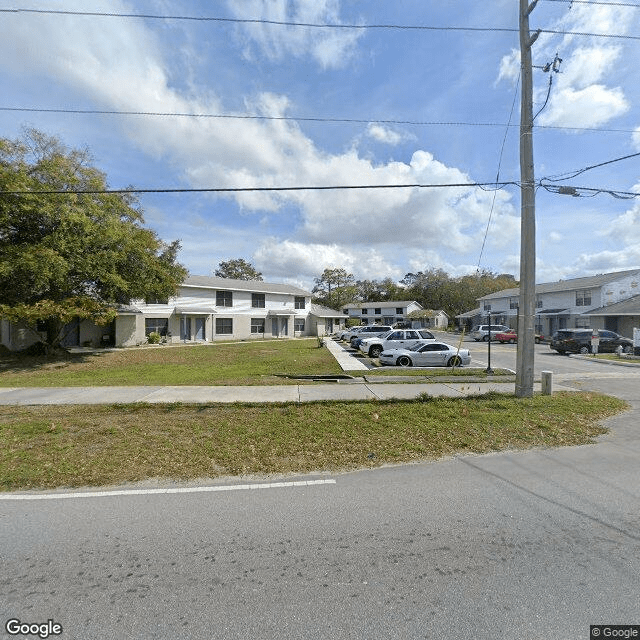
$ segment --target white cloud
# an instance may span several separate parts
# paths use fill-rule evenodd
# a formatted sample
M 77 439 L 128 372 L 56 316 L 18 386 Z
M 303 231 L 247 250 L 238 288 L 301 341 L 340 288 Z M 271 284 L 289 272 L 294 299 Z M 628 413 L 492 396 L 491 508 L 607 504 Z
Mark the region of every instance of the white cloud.
M 289 240 L 279 241 L 276 237 L 265 240 L 253 257 L 258 267 L 273 276 L 285 277 L 293 273 L 310 278 L 320 276 L 324 268 L 343 268 L 354 275 L 356 279 L 381 279 L 387 277 L 400 278 L 404 275 L 376 249 L 355 249 L 346 245 L 332 244 L 302 243 Z
M 516 49 L 512 49 L 510 53 L 502 57 L 500 62 L 498 78 L 496 80 L 496 86 L 501 80 L 506 80 L 514 84 L 520 73 L 520 51 Z
M 551 36 L 541 40 L 543 45 L 537 53 L 543 60 L 545 55 L 550 62 L 558 50 L 563 61 L 558 74 L 553 73 L 553 83 L 548 103 L 538 120 L 538 124 L 572 127 L 594 127 L 599 126 L 629 111 L 629 103 L 621 87 L 609 86 L 608 82 L 623 52 L 622 45 L 602 45 L 602 39 L 582 36 L 578 40 L 581 44 L 574 46 L 577 36 L 565 35 L 560 42 Z M 614 33 L 624 35 L 635 19 L 631 9 L 609 5 L 574 5 L 553 28 L 558 30 L 582 33 Z M 541 106 L 547 94 L 547 83 L 536 92 L 535 102 Z
M 593 84 L 582 89 L 575 89 L 571 87 L 562 88 L 553 94 L 548 110 L 542 113 L 539 124 L 569 127 L 594 127 L 599 126 L 628 111 L 629 105 L 620 88 L 609 89 L 602 84 Z
M 397 145 L 408 140 L 416 139 L 414 135 L 402 132 L 398 132 L 394 130 L 376 123 L 369 123 L 366 131 L 366 135 L 378 142 L 390 145 Z
M 257 46 L 261 54 L 275 60 L 281 60 L 288 56 L 300 58 L 310 54 L 323 68 L 342 67 L 352 55 L 357 41 L 363 34 L 363 30 L 309 28 L 268 24 L 243 24 L 243 31 L 249 40 L 245 49 L 245 55 L 249 58 L 253 57 L 252 44 Z M 228 5 L 234 17 L 241 19 L 314 24 L 340 24 L 340 5 L 338 0 L 228 0 Z

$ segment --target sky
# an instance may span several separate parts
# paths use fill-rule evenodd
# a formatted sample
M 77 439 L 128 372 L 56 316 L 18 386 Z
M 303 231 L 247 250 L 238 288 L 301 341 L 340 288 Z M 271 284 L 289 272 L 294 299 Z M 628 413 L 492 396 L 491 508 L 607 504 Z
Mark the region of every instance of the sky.
M 520 72 L 517 0 L 395 0 L 181 0 L 9 0 L 0 9 L 39 10 L 0 13 L 0 137 L 15 139 L 29 126 L 57 137 L 69 147 L 87 147 L 112 188 L 165 189 L 214 189 L 385 185 L 389 188 L 140 194 L 145 221 L 165 241 L 181 240 L 179 260 L 193 274 L 211 276 L 221 261 L 243 257 L 261 271 L 266 281 L 291 283 L 310 289 L 325 268 L 344 268 L 358 279 L 402 279 L 407 273 L 439 268 L 456 277 L 484 270 L 520 276 L 520 190 L 516 183 L 495 190 L 489 183 L 519 181 Z M 640 193 L 640 156 L 609 162 L 640 151 L 640 2 L 541 0 L 530 15 L 531 31 L 543 30 L 532 48 L 535 126 L 533 138 L 535 177 L 547 185 L 583 187 L 578 198 L 540 188 L 536 191 L 536 281 L 543 282 L 640 267 L 640 198 L 620 199 L 620 193 Z M 146 14 L 144 18 L 51 13 L 47 11 Z M 486 186 L 394 188 L 390 185 L 479 184 Z M 273 22 L 337 25 L 341 28 L 282 25 Z M 542 69 L 557 58 L 558 73 Z M 163 115 L 124 115 L 128 112 Z

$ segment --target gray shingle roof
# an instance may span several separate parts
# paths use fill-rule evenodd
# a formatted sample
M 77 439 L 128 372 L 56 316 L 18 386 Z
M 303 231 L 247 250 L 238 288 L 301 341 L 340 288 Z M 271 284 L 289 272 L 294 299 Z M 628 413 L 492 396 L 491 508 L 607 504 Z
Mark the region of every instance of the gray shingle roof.
M 313 294 L 301 288 L 292 285 L 277 283 L 271 283 L 255 280 L 244 280 L 223 278 L 212 276 L 189 275 L 180 286 L 208 288 L 219 290 L 239 290 L 263 293 L 277 293 L 309 297 Z
M 345 308 L 387 308 L 404 307 L 412 304 L 416 304 L 421 308 L 423 307 L 416 301 L 387 301 L 383 302 L 351 302 L 342 306 Z
M 583 314 L 589 316 L 597 315 L 600 316 L 610 316 L 621 315 L 640 316 L 640 295 L 637 295 L 620 302 L 588 311 Z
M 315 304 L 311 304 L 310 309 L 310 313 L 318 317 L 341 318 L 346 318 L 342 312 L 321 305 Z
M 622 278 L 636 274 L 640 277 L 640 268 L 630 270 L 564 280 L 553 282 L 536 284 L 535 289 L 536 294 L 540 294 L 556 292 L 600 287 Z M 487 300 L 508 297 L 514 297 L 519 295 L 519 287 L 502 290 L 477 299 L 480 300 Z

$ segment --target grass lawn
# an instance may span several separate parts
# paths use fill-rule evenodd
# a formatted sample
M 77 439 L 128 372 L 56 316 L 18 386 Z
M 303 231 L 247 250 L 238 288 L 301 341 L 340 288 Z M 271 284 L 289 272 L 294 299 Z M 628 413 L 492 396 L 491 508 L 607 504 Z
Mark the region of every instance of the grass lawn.
M 360 371 L 343 372 L 327 348 L 318 348 L 317 338 L 294 340 L 253 341 L 203 345 L 175 346 L 161 346 L 138 349 L 126 349 L 88 354 L 72 354 L 52 358 L 7 354 L 0 356 L 0 387 L 115 386 L 160 385 L 251 385 L 300 384 L 305 382 L 294 376 L 350 374 L 354 376 L 387 375 L 413 377 L 426 375 L 430 377 L 446 375 L 487 377 L 483 369 L 472 368 L 406 369 L 394 367 L 379 367 L 366 372 Z
M 154 478 L 184 480 L 246 474 L 279 474 L 345 470 L 436 458 L 462 452 L 481 452 L 534 447 L 550 447 L 590 443 L 605 430 L 598 422 L 626 408 L 624 401 L 598 394 L 577 392 L 521 399 L 499 394 L 465 398 L 423 398 L 419 401 L 346 402 L 276 405 L 152 405 L 0 407 L 0 490 L 37 489 L 60 487 L 101 486 Z
M 317 338 L 298 340 L 251 341 L 208 345 L 162 346 L 140 349 L 127 349 L 82 355 L 70 355 L 55 359 L 6 355 L 0 358 L 0 386 L 46 387 L 52 386 L 212 385 L 243 385 L 296 384 L 300 381 L 284 379 L 276 374 L 293 374 L 302 375 L 343 373 L 335 359 L 326 348 L 319 348 Z

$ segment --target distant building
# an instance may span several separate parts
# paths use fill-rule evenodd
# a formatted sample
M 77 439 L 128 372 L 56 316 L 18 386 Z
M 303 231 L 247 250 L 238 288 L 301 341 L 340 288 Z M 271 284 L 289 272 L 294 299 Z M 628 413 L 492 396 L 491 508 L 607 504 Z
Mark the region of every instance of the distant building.
M 405 322 L 411 322 L 407 319 L 411 313 L 415 311 L 420 311 L 424 308 L 416 301 L 388 301 L 384 302 L 353 302 L 348 304 L 343 307 L 343 314 L 351 319 L 356 319 L 362 324 L 377 324 L 392 325 Z
M 549 336 L 559 329 L 584 327 L 589 328 L 600 328 L 618 332 L 630 336 L 640 314 L 640 269 L 630 270 L 540 284 L 535 286 L 535 332 Z M 487 322 L 490 313 L 492 323 L 507 325 L 517 329 L 517 320 L 519 300 L 519 288 L 504 290 L 479 298 L 481 322 Z
M 118 316 L 110 326 L 98 327 L 89 321 L 76 321 L 67 325 L 63 346 L 99 346 L 109 344 L 117 346 L 131 346 L 145 343 L 150 332 L 157 332 L 169 343 L 188 343 L 235 339 L 298 337 L 328 334 L 344 326 L 345 318 L 339 311 L 311 304 L 312 293 L 291 285 L 203 276 L 189 276 L 180 286 L 175 297 L 165 300 L 133 301 L 130 305 L 118 307 Z M 22 349 L 42 339 L 44 335 L 27 327 L 0 320 L 0 342 L 11 350 Z

